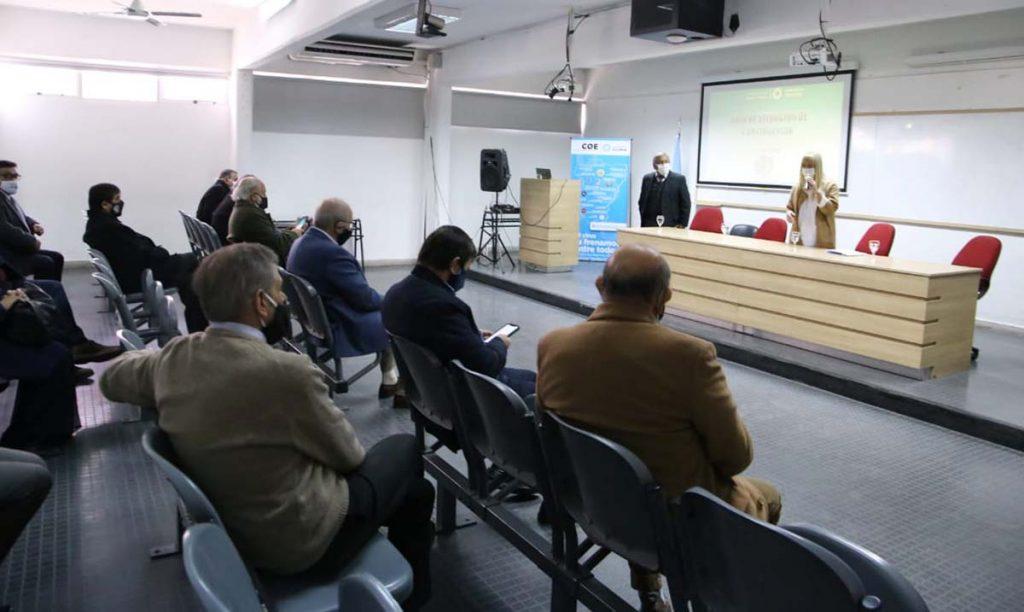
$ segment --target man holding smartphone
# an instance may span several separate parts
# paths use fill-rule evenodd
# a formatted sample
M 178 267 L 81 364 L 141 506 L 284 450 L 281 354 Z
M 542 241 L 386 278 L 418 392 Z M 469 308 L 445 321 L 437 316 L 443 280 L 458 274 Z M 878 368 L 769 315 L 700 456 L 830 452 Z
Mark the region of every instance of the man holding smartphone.
M 461 229 L 455 226 L 443 226 L 434 231 L 423 243 L 415 267 L 407 277 L 392 287 L 384 297 L 382 311 L 384 324 L 388 331 L 423 346 L 443 361 L 458 360 L 469 369 L 502 381 L 522 397 L 533 394 L 536 388 L 536 372 L 505 367 L 510 338 L 503 333 L 494 334 L 477 328 L 471 307 L 455 295 L 465 284 L 466 272 L 478 253 L 472 239 Z

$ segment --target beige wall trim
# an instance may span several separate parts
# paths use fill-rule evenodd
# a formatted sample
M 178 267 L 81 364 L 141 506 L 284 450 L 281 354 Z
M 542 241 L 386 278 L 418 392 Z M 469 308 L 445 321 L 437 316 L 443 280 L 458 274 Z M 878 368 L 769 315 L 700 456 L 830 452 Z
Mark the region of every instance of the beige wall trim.
M 837 213 L 837 217 L 856 220 L 923 227 L 946 230 L 988 234 L 993 234 L 1016 237 L 1024 237 L 1024 229 L 996 226 L 974 225 L 904 218 L 879 216 L 854 213 L 845 213 L 841 211 Z M 697 205 L 748 210 L 754 210 L 785 214 L 785 207 L 779 206 L 703 200 L 699 200 Z
M 1024 107 L 1005 107 L 1001 108 L 950 109 L 903 110 L 885 111 L 866 111 L 860 112 L 856 111 L 851 114 L 856 117 L 869 116 L 904 116 L 927 115 L 966 114 L 987 114 L 1010 113 L 1017 113 L 1024 112 Z

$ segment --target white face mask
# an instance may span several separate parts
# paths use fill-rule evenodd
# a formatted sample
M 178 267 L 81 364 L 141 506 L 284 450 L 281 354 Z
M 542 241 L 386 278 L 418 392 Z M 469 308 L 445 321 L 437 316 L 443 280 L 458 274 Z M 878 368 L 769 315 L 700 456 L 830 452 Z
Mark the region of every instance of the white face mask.
M 8 195 L 12 196 L 16 194 L 18 190 L 18 181 L 12 181 L 0 181 L 0 191 L 2 191 Z
M 669 172 L 669 164 L 665 163 L 656 165 L 656 170 L 660 176 L 666 176 Z
M 814 177 L 815 173 L 815 168 L 802 168 L 801 171 L 805 179 L 810 179 Z

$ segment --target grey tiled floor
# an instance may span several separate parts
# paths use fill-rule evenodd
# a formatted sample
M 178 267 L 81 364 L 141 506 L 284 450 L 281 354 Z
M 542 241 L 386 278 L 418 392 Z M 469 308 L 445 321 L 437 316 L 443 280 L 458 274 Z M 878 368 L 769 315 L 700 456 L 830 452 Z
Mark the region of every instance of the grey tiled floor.
M 967 371 L 933 380 L 916 380 L 838 359 L 830 358 L 797 348 L 681 318 L 673 318 L 670 325 L 713 341 L 721 340 L 759 352 L 769 352 L 796 363 L 813 365 L 841 377 L 859 381 L 904 395 L 915 397 L 960 411 L 977 414 L 1024 429 L 1024 404 L 1018 400 L 1024 393 L 1024 333 L 980 324 L 975 327 L 975 344 L 982 351 L 979 360 Z M 601 301 L 593 282 L 601 272 L 602 263 L 581 262 L 571 272 L 546 274 L 529 271 L 520 266 L 514 270 L 507 264 L 497 269 L 480 265 L 475 270 L 593 306 Z
M 1020 610 L 1024 586 L 1024 455 L 738 365 L 725 363 L 729 381 L 755 442 L 755 462 L 750 472 L 779 484 L 784 496 L 783 522 L 814 522 L 870 548 L 894 563 L 919 589 L 934 610 Z M 138 443 L 141 424 L 117 422 L 131 412 L 104 402 L 94 387 L 80 388 L 80 409 L 85 426 L 64 455 L 48 460 L 57 482 L 43 509 L 0 570 L 0 602 L 13 603 L 16 610 L 118 609 L 189 610 L 197 608 L 177 557 L 150 562 L 146 550 L 173 537 L 173 494 L 144 456 Z M 479 524 L 438 540 L 434 556 L 435 597 L 430 610 L 544 610 L 550 590 L 547 578 L 486 526 Z M 474 306 L 480 326 L 495 328 L 510 320 L 524 325 L 512 344 L 511 366 L 534 367 L 536 341 L 548 330 L 580 321 L 579 317 L 471 282 L 461 295 Z M 389 434 L 412 430 L 407 413 L 396 411 L 376 400 L 377 375 L 370 374 L 339 400 L 366 444 Z M 73 272 L 69 284 L 82 325 L 97 339 L 110 341 L 114 330 L 109 315 L 99 315 L 83 274 Z M 625 565 L 612 557 L 599 567 L 597 575 L 625 597 L 631 597 Z M 401 277 L 405 270 L 370 270 L 371 281 L 382 290 Z M 0 428 L 6 422 L 12 391 L 0 395 Z M 527 519 L 536 513 L 536 503 L 521 504 L 516 511 Z

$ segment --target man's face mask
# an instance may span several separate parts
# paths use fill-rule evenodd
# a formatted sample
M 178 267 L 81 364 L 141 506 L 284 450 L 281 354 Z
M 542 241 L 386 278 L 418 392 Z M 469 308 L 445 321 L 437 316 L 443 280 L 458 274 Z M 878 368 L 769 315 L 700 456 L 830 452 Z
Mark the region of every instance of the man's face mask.
M 275 307 L 274 313 L 270 321 L 266 323 L 261 322 L 262 326 L 261 331 L 264 333 L 267 343 L 273 345 L 291 334 L 291 324 L 290 309 L 287 303 L 279 304 L 265 292 L 261 293 L 267 301 Z
M 0 182 L 0 191 L 10 196 L 15 195 L 18 191 L 18 180 L 4 180 Z
M 267 209 L 269 205 L 269 201 L 268 196 L 264 195 L 258 205 L 261 209 L 265 210 Z
M 337 243 L 340 245 L 344 245 L 351 237 L 353 233 L 351 229 L 342 230 L 339 234 L 337 238 Z
M 112 204 L 111 213 L 114 217 L 121 217 L 123 210 L 125 202 L 123 201 L 117 202 Z
M 656 166 L 657 173 L 664 178 L 669 172 L 669 163 L 661 163 Z
M 466 279 L 465 266 L 463 265 L 457 274 L 453 273 L 449 279 L 448 283 L 454 292 L 457 292 L 464 287 Z

